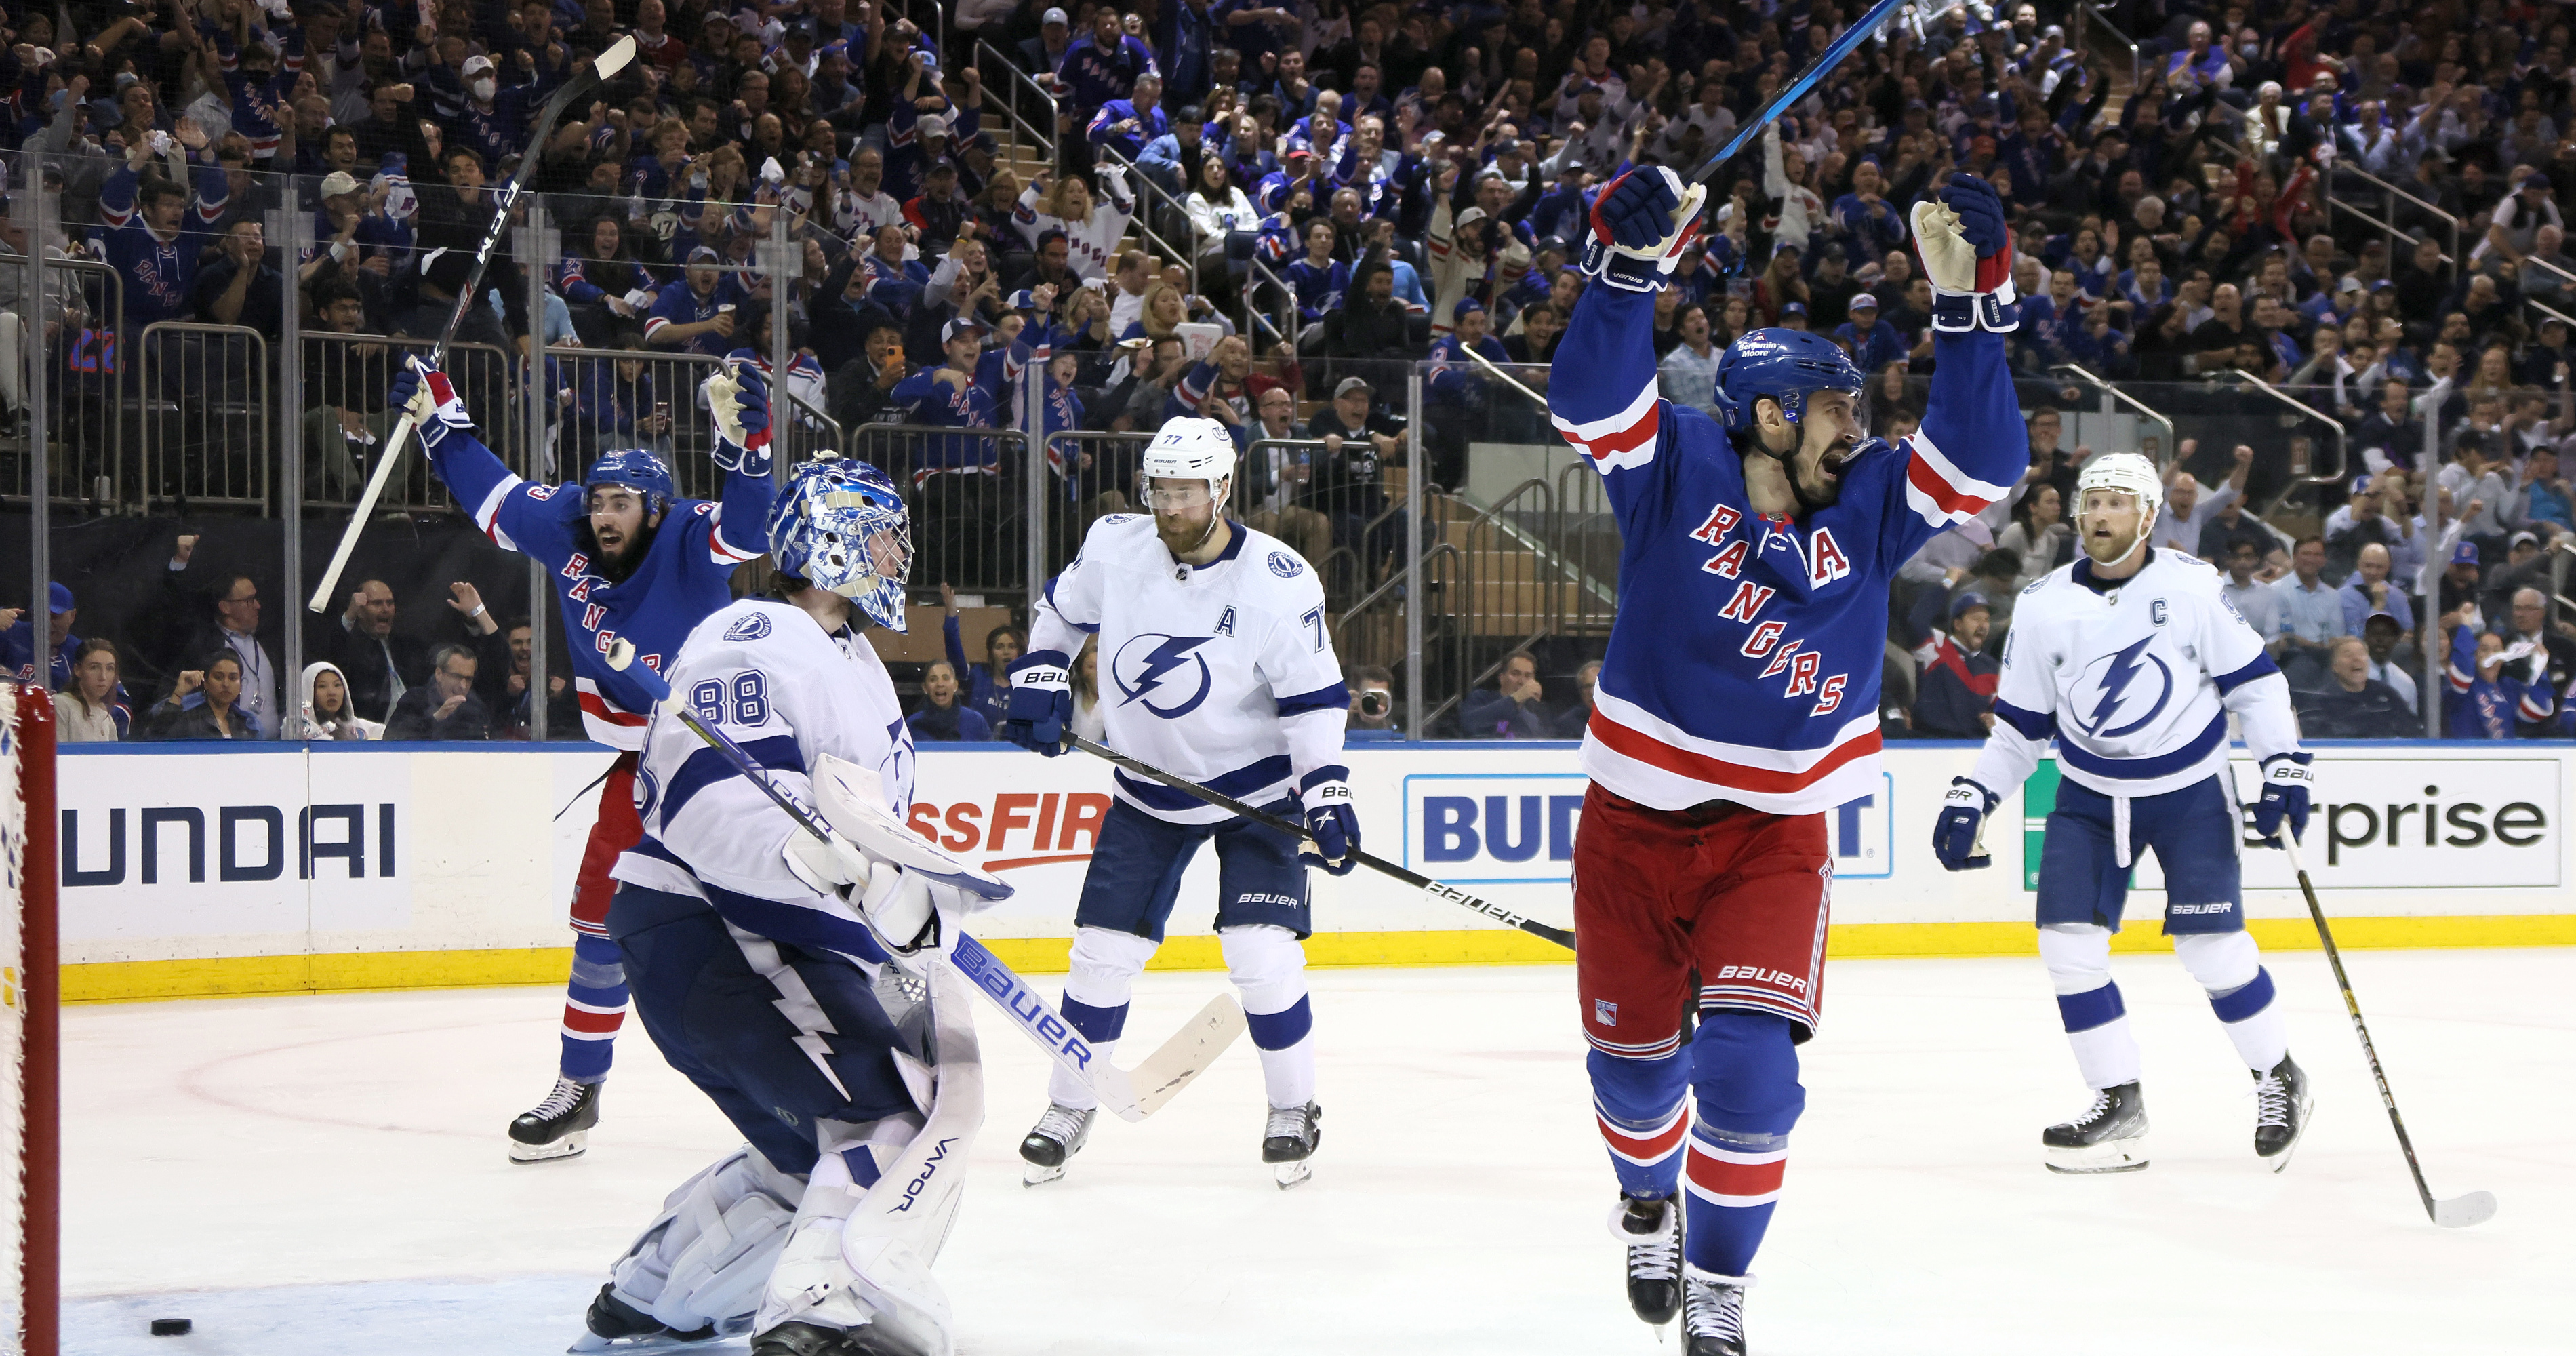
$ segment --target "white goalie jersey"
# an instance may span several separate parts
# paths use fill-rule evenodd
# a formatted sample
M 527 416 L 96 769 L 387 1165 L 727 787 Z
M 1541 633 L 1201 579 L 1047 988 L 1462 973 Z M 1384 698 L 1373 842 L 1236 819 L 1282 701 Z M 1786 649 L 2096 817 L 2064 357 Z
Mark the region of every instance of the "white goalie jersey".
M 1311 565 L 1279 539 L 1232 523 L 1233 539 L 1222 557 L 1199 568 L 1176 563 L 1147 515 L 1119 514 L 1094 522 L 1077 559 L 1049 583 L 1031 625 L 1030 659 L 1071 666 L 1087 632 L 1098 635 L 1098 686 L 1107 746 L 1254 805 L 1267 805 L 1298 788 L 1318 770 L 1342 780 L 1343 737 L 1349 699 L 1327 628 L 1323 589 Z M 1180 792 L 1121 772 L 1115 776 L 1114 793 L 1132 805 L 1171 823 L 1217 823 L 1230 816 Z
M 2139 797 L 2182 789 L 2225 769 L 2229 750 L 2228 713 L 2237 713 L 2245 742 L 2258 759 L 2297 750 L 2298 730 L 2286 680 L 2257 635 L 2221 592 L 2222 575 L 2199 559 L 2157 550 L 2133 577 L 2115 584 L 2093 579 L 2088 558 L 2056 570 L 2026 588 L 2013 612 L 1993 709 L 1997 722 L 1972 776 L 1998 795 L 2026 780 L 2052 737 L 2064 776 L 2108 796 Z
M 853 629 L 827 635 L 802 609 L 775 599 L 747 598 L 716 612 L 694 628 L 667 674 L 673 700 L 687 703 L 700 720 L 733 740 L 779 787 L 805 806 L 814 803 L 808 771 L 826 753 L 875 772 L 886 803 L 900 816 L 909 802 L 915 771 L 914 747 L 888 673 L 872 646 Z M 789 834 L 803 832 L 725 757 L 668 714 L 656 713 L 647 731 L 637 778 L 638 809 L 646 838 L 622 858 L 613 876 L 644 887 L 705 898 L 730 920 L 769 937 L 781 934 L 737 916 L 783 902 L 857 925 L 859 915 L 842 900 L 819 895 L 792 873 L 780 851 Z

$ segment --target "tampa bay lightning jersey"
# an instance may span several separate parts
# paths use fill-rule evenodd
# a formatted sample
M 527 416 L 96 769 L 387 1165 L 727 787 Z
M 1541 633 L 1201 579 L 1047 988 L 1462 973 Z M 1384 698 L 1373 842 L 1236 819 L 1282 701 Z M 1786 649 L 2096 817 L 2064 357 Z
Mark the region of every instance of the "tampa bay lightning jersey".
M 464 430 L 451 430 L 429 454 L 437 475 L 482 531 L 502 548 L 522 552 L 545 565 L 558 595 L 586 734 L 595 741 L 625 750 L 640 748 L 651 701 L 631 678 L 608 665 L 606 655 L 617 639 L 630 640 L 645 667 L 663 673 L 694 625 L 730 602 L 733 569 L 765 552 L 762 535 L 773 492 L 770 478 L 728 471 L 722 503 L 679 499 L 668 505 L 638 567 L 613 584 L 580 547 L 588 497 L 581 484 L 540 485 L 511 473 L 491 451 Z
M 1234 522 L 1224 554 L 1204 566 L 1181 565 L 1161 541 L 1149 515 L 1118 514 L 1095 521 L 1076 560 L 1048 584 L 1032 621 L 1029 661 L 1069 666 L 1087 632 L 1098 635 L 1099 706 L 1111 748 L 1248 803 L 1265 806 L 1315 780 L 1346 780 L 1341 751 L 1349 698 L 1327 627 L 1323 589 L 1311 565 L 1283 542 Z M 1116 796 L 1167 822 L 1219 823 L 1230 816 L 1192 797 L 1121 771 L 1113 778 Z
M 1555 426 L 1600 473 L 1622 534 L 1617 611 L 1581 752 L 1584 771 L 1611 793 L 1665 811 L 1720 799 L 1779 814 L 1819 813 L 1878 787 L 1878 696 L 1892 573 L 1927 540 L 2001 499 L 2029 462 L 2001 334 L 1938 334 L 1928 407 L 1920 431 L 1895 445 L 1875 443 L 1845 466 L 1837 503 L 1796 520 L 1761 517 L 1750 508 L 1739 451 L 1726 430 L 1702 411 L 1659 399 L 1651 296 L 1598 285 L 1585 290 L 1553 362 L 1549 394 Z
M 2025 588 L 2015 606 L 1993 708 L 1996 722 L 1972 776 L 1998 795 L 2022 784 L 2053 737 L 2064 776 L 2108 796 L 2148 796 L 2189 787 L 2224 769 L 2229 755 L 2228 712 L 2237 712 L 2247 746 L 2259 759 L 2297 750 L 2298 728 L 2286 679 L 2222 589 L 2225 576 L 2198 558 L 2154 549 L 2136 574 L 2115 584 L 2093 578 L 2091 560 L 2082 557 Z
M 875 773 L 886 804 L 900 815 L 911 800 L 916 752 L 889 674 L 873 647 L 851 627 L 829 634 L 804 610 L 773 598 L 747 598 L 714 613 L 692 629 L 667 671 L 673 698 L 730 739 L 800 805 L 813 805 L 808 769 L 826 752 Z M 656 712 L 645 731 L 636 788 L 644 838 L 621 857 L 614 878 L 673 894 L 702 899 L 736 926 L 774 940 L 812 942 L 870 960 L 883 959 L 852 906 L 838 897 L 818 895 L 795 876 L 781 854 L 789 834 L 803 832 L 728 759 L 671 715 Z

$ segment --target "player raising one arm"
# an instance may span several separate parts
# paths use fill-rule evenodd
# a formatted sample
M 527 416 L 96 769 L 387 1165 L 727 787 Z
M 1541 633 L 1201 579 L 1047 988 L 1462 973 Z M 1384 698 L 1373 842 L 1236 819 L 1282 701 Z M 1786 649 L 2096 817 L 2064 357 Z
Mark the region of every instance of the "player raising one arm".
M 1279 815 L 1302 816 L 1331 871 L 1347 874 L 1360 837 L 1342 752 L 1348 697 L 1325 625 L 1324 594 L 1311 566 L 1285 543 L 1224 517 L 1237 454 L 1225 427 L 1214 420 L 1184 416 L 1166 422 L 1141 457 L 1152 515 L 1105 515 L 1090 528 L 1077 561 L 1049 583 L 1032 621 L 1029 652 L 1014 665 L 1004 738 L 1054 756 L 1072 719 L 1067 670 L 1087 631 L 1098 633 L 1106 745 Z M 1305 1180 L 1320 1131 L 1302 939 L 1312 931 L 1306 863 L 1296 839 L 1120 771 L 1083 885 L 1061 1012 L 1106 1060 L 1124 1025 L 1132 983 L 1161 943 L 1186 864 L 1213 838 L 1220 864 L 1217 932 L 1263 1065 L 1269 1106 L 1261 1153 L 1284 1187 Z M 1050 1106 L 1021 1146 L 1030 1184 L 1054 1180 L 1086 1140 L 1098 1102 L 1081 1081 L 1059 1071 L 1050 1082 Z
M 2239 811 L 2228 768 L 2230 712 L 2265 772 L 2255 820 L 2258 838 L 2305 830 L 2312 779 L 2285 677 L 2221 589 L 2225 577 L 2197 558 L 2145 546 L 2161 507 L 2161 481 L 2146 457 L 2121 452 L 2098 457 L 2079 477 L 2077 525 L 2084 554 L 2024 591 L 2007 638 L 1990 735 L 1971 778 L 1955 778 L 1934 831 L 1934 849 L 1950 871 L 1988 865 L 1975 841 L 2002 793 L 2028 777 L 2053 736 L 2063 777 L 2046 823 L 2037 897 L 2038 943 L 2081 1074 L 2096 1092 L 2085 1114 L 2043 1131 L 2045 1164 L 2058 1173 L 2123 1172 L 2147 1166 L 2139 1057 L 2109 965 L 2110 935 L 2120 927 L 2131 867 L 2140 850 L 2153 849 L 2166 881 L 2164 929 L 2256 1079 L 2255 1153 L 2284 1168 L 2311 1106 L 2305 1076 L 2287 1054 L 2285 1021 L 2241 911 Z
M 561 1032 L 560 1074 L 549 1097 L 508 1127 L 512 1161 L 535 1162 L 580 1155 L 599 1114 L 600 1085 L 607 1076 L 628 996 L 617 950 L 606 935 L 605 918 L 614 887 L 608 871 L 642 833 L 634 808 L 634 774 L 651 702 L 629 677 L 608 665 L 605 656 L 614 640 L 631 640 L 645 666 L 661 672 L 695 624 L 731 601 L 731 572 L 762 552 L 759 530 L 771 503 L 767 387 L 757 372 L 710 377 L 703 386 L 718 415 L 713 461 L 727 473 L 722 503 L 680 499 L 670 469 L 647 449 L 602 452 L 579 484 L 539 485 L 513 474 L 474 435 L 471 415 L 445 374 L 416 362 L 395 380 L 393 407 L 413 414 L 434 473 L 492 541 L 540 561 L 556 588 L 588 738 L 621 751 L 604 780 L 569 913 L 577 937 Z
M 1719 360 L 1716 419 L 1658 398 L 1652 302 L 1691 236 L 1700 193 L 1659 166 L 1622 175 L 1596 200 L 1583 266 L 1600 280 L 1579 299 L 1550 378 L 1554 424 L 1600 471 L 1623 537 L 1618 606 L 1581 755 L 1589 785 L 1573 854 L 1579 1003 L 1598 1118 L 1623 1195 L 1611 1231 L 1627 1245 L 1630 1302 L 1650 1324 L 1684 1317 L 1688 1356 L 1742 1353 L 1741 1295 L 1781 1186 L 1788 1134 L 1805 1104 L 1794 1047 L 1816 1031 L 1832 868 L 1823 813 L 1878 786 L 1877 694 L 1892 572 L 1929 538 L 2000 499 L 2028 462 L 2002 334 L 2015 327 L 2009 233 L 1996 192 L 1971 175 L 1913 207 L 1914 234 L 1935 291 L 1936 367 L 1921 431 L 1894 446 L 1866 437 L 1862 374 L 1830 340 L 1785 328 L 1743 335 Z M 1677 1032 L 1694 966 L 1701 1023 L 1687 1054 Z
M 901 630 L 911 547 L 904 499 L 881 472 L 852 460 L 804 463 L 771 513 L 767 541 L 778 567 L 773 596 L 738 601 L 700 622 L 665 665 L 673 697 L 768 770 L 770 780 L 841 831 L 828 846 L 791 821 L 759 786 L 674 717 L 653 718 L 641 756 L 643 836 L 618 860 L 610 921 L 646 1031 L 671 1064 L 710 1097 L 749 1142 L 675 1190 L 594 1299 L 578 1350 L 647 1348 L 753 1332 L 752 1356 L 951 1352 L 947 1302 L 929 1273 L 958 1207 L 961 1163 L 981 1118 L 981 1076 L 966 990 L 945 966 L 934 967 L 929 997 L 883 968 L 931 937 L 935 917 L 972 901 L 872 855 L 864 807 L 908 805 L 916 760 L 888 672 L 861 633 L 869 621 Z

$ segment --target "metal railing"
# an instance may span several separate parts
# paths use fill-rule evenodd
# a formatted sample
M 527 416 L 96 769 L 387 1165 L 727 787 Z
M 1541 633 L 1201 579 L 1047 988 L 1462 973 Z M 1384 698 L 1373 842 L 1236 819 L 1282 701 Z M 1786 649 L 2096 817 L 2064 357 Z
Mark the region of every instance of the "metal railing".
M 2106 403 L 2105 413 L 2109 413 L 2108 405 L 2112 401 L 2127 406 L 2138 415 L 2162 427 L 2166 433 L 2163 445 L 2164 456 L 2160 461 L 2159 469 L 2179 453 L 2179 439 L 2174 420 L 2078 364 L 2064 363 L 2053 366 L 2051 372 L 2070 373 L 2101 392 Z
M 249 327 L 188 322 L 159 322 L 146 326 L 138 338 L 139 378 L 137 385 L 144 473 L 141 500 L 147 508 L 166 503 L 185 511 L 191 506 L 267 507 L 270 501 L 272 383 L 267 340 Z
M 1193 296 L 1201 294 L 1199 258 L 1202 246 L 1195 238 L 1195 229 L 1184 204 L 1122 153 L 1104 143 L 1097 148 L 1101 157 L 1124 170 L 1131 190 L 1137 190 L 1139 210 L 1130 221 L 1139 238 L 1159 251 L 1162 257 L 1183 267 L 1188 279 L 1188 293 Z M 1158 212 L 1170 214 L 1188 234 L 1188 245 L 1175 245 L 1154 224 Z
M 997 105 L 988 99 L 987 107 L 998 107 L 1008 129 L 1013 132 L 1015 141 L 1023 137 L 1043 151 L 1042 159 L 1051 171 L 1060 164 L 1059 138 L 1062 132 L 1060 103 L 1053 92 L 1020 67 L 1010 56 L 979 37 L 974 47 L 978 67 L 990 73 L 997 69 L 1004 75 L 1005 96 Z M 1021 113 L 1021 99 L 1033 99 L 1035 108 L 1044 112 L 1044 130 L 1040 130 L 1036 120 Z
M 120 338 L 124 276 L 104 263 L 57 257 L 45 261 L 47 304 L 29 307 L 23 256 L 0 254 L 0 272 L 13 280 L 25 313 L 6 314 L 8 349 L 0 358 L 8 367 L 10 405 L 26 408 L 39 385 L 52 410 L 50 454 L 44 488 L 49 500 L 85 502 L 97 511 L 114 511 L 129 504 L 142 476 L 129 439 L 123 365 L 129 361 Z M 25 504 L 35 494 L 35 455 L 19 440 L 0 443 L 0 500 Z
M 436 346 L 432 340 L 405 336 L 307 331 L 301 333 L 301 392 L 292 407 L 303 450 L 301 499 L 307 508 L 343 509 L 353 507 L 400 414 L 386 405 L 394 374 L 409 355 L 426 356 Z M 523 368 L 516 355 L 489 344 L 460 342 L 448 345 L 444 368 L 476 419 L 475 435 L 517 475 L 546 478 L 526 455 L 525 420 L 518 417 Z M 452 506 L 452 499 L 417 446 L 405 448 L 378 501 L 381 510 L 437 513 Z
M 2126 50 L 2129 60 L 2129 97 L 2137 97 L 2143 78 L 2142 49 L 2140 44 L 2126 35 L 2103 9 L 2091 2 L 2078 5 L 2076 16 L 2078 29 L 2075 41 L 2076 51 L 2083 51 L 2091 27 L 2098 25 L 2116 46 Z
M 1032 561 L 1015 543 L 1026 531 L 1026 477 L 1032 474 L 1027 436 L 1018 430 L 898 424 L 865 424 L 846 430 L 842 454 L 877 466 L 904 489 L 914 523 L 913 583 L 924 588 L 945 582 L 965 592 L 1024 593 L 1031 585 Z
M 2340 201 L 2336 196 L 2339 180 L 2356 179 L 2378 190 L 2384 197 L 2377 216 L 2351 203 L 2341 203 L 2343 210 L 2381 228 L 2392 240 L 2390 264 L 2395 267 L 2393 240 L 2403 237 L 2410 245 L 2418 243 L 2420 238 L 2396 225 L 2397 203 L 2402 201 L 2439 224 L 2449 238 L 2444 260 L 2455 271 L 2465 265 L 2461 235 L 2461 220 L 2444 209 L 2387 180 L 2339 159 L 2329 171 L 2321 176 L 2330 212 Z

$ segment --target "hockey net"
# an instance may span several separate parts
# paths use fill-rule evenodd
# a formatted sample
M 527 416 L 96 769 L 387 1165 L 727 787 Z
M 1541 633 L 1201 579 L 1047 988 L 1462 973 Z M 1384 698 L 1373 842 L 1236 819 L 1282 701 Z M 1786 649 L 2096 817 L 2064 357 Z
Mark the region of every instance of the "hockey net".
M 54 1356 L 58 1348 L 58 1233 L 59 1207 L 58 998 L 54 768 L 55 726 L 49 695 L 43 688 L 0 682 L 0 1057 L 10 1074 L 0 1095 L 0 1164 L 7 1164 L 7 1228 L 0 1231 L 0 1276 L 5 1278 L 0 1350 L 30 1356 Z

